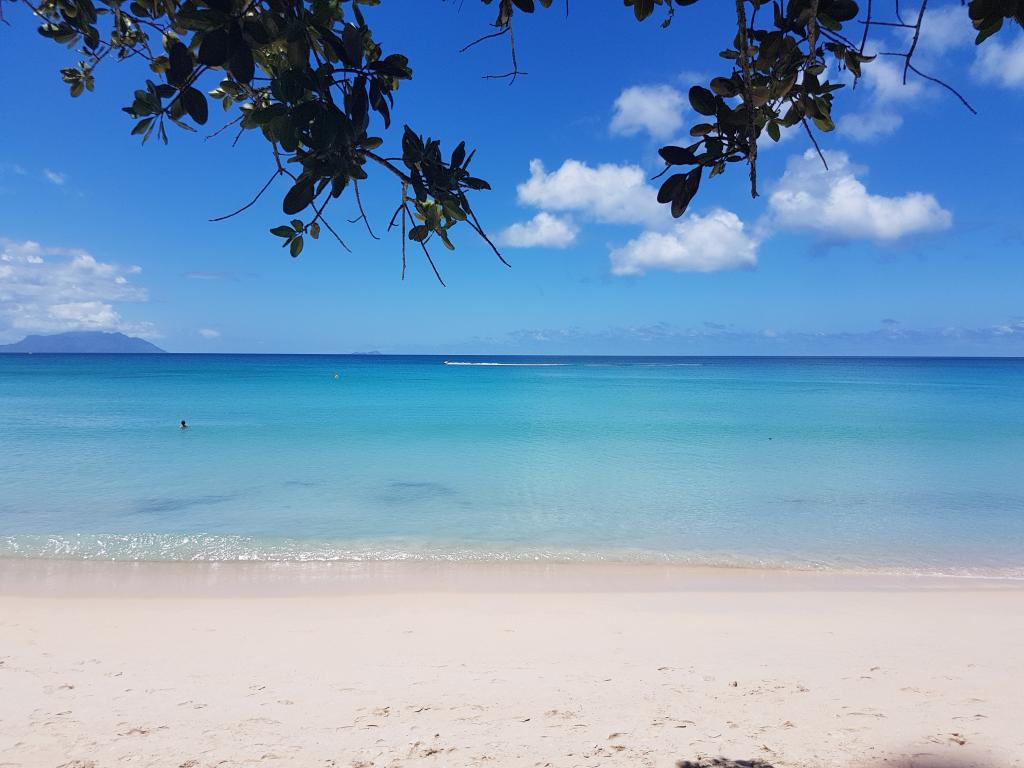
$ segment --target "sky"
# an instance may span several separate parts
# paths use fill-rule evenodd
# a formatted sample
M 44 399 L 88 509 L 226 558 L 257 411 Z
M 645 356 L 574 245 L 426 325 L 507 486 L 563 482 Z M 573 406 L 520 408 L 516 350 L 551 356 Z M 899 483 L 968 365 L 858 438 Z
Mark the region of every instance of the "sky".
M 268 229 L 289 219 L 279 209 L 284 183 L 243 214 L 221 223 L 208 221 L 245 204 L 274 170 L 267 145 L 258 134 L 205 136 L 219 126 L 216 107 L 204 134 L 172 131 L 170 145 L 140 144 L 122 108 L 148 73 L 131 64 L 101 66 L 95 92 L 71 100 L 58 70 L 78 61 L 74 53 L 40 37 L 28 12 L 8 4 L 0 31 L 0 73 L 7 119 L 0 120 L 0 343 L 67 330 L 114 330 L 144 337 L 172 352 L 526 354 L 679 354 L 1024 355 L 1024 224 L 1019 183 L 1024 169 L 1024 31 L 1006 29 L 976 49 L 965 9 L 956 0 L 930 3 L 915 65 L 954 84 L 979 112 L 975 117 L 943 88 L 912 76 L 905 86 L 897 60 L 878 58 L 855 90 L 836 94 L 837 131 L 819 137 L 831 170 L 825 171 L 804 134 L 792 130 L 775 146 L 765 137 L 760 156 L 761 197 L 751 200 L 744 166 L 702 184 L 701 193 L 679 221 L 655 201 L 658 147 L 684 137 L 697 120 L 685 96 L 690 85 L 727 71 L 717 53 L 731 41 L 727 3 L 705 2 L 679 9 L 668 30 L 651 20 L 639 25 L 618 2 L 572 3 L 570 16 L 555 8 L 517 21 L 516 36 L 521 75 L 514 83 L 482 77 L 509 70 L 509 46 L 498 39 L 459 53 L 465 44 L 487 32 L 494 10 L 471 0 L 389 0 L 365 15 L 385 51 L 408 54 L 415 77 L 401 87 L 383 152 L 398 147 L 403 122 L 451 147 L 463 139 L 478 150 L 472 166 L 494 189 L 476 194 L 473 206 L 512 266 L 508 269 L 465 227 L 455 230 L 456 252 L 436 250 L 445 288 L 413 250 L 404 282 L 398 233 L 383 234 L 399 190 L 392 178 L 376 175 L 363 185 L 363 199 L 380 241 L 345 220 L 358 214 L 347 196 L 330 218 L 353 252 L 324 237 L 293 260 Z M 893 33 L 878 35 L 875 45 L 890 50 L 904 42 Z

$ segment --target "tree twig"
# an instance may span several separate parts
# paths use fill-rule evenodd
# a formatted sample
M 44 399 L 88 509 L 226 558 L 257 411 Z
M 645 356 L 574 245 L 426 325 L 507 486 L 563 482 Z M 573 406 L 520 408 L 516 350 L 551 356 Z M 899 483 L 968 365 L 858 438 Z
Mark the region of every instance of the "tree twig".
M 362 219 L 371 237 L 376 240 L 381 240 L 374 232 L 362 204 L 359 189 L 358 180 L 354 180 L 353 185 L 358 208 L 360 212 L 360 216 L 350 223 L 354 223 Z
M 485 35 L 478 38 L 469 43 L 459 50 L 459 53 L 463 53 L 475 46 L 487 40 L 496 38 L 505 35 L 510 31 L 510 27 L 505 27 L 496 32 Z
M 277 177 L 283 172 L 280 170 L 276 170 L 252 200 L 237 210 L 226 215 L 208 219 L 209 222 L 217 222 L 226 220 L 235 216 L 243 212 L 254 205 Z
M 914 26 L 915 31 L 913 37 L 910 47 L 905 57 L 903 77 L 903 84 L 906 85 L 908 73 L 911 65 L 911 60 L 917 46 L 920 36 L 923 18 L 927 8 L 928 0 L 921 0 L 921 4 L 918 15 L 916 24 Z
M 830 170 L 826 159 L 805 117 L 801 119 L 801 120 L 813 145 L 826 170 Z
M 232 126 L 237 124 L 243 120 L 245 115 L 243 113 L 220 128 L 206 136 L 204 140 L 208 140 L 215 137 Z
M 318 210 L 314 203 L 315 216 L 311 224 L 319 220 L 338 242 L 347 252 L 351 253 L 351 250 L 343 240 L 324 217 L 322 213 L 332 198 L 328 195 Z
M 967 101 L 963 95 L 950 85 L 941 79 L 928 75 L 922 72 L 913 65 L 909 65 L 910 71 L 925 79 L 937 84 L 948 90 L 958 98 L 961 102 L 972 114 L 977 115 L 977 110 Z

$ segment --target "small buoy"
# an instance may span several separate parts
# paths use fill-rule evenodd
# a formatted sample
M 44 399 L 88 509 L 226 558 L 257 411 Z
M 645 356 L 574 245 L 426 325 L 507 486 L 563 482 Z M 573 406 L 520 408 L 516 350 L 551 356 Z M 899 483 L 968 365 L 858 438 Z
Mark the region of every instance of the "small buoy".
M 333 374 L 333 378 L 336 380 L 340 379 L 340 374 L 336 372 Z

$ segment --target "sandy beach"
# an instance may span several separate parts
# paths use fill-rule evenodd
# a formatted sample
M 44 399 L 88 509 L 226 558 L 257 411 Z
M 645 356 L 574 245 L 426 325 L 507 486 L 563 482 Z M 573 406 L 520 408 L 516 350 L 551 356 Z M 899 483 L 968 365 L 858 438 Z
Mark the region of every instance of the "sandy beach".
M 774 766 L 1024 766 L 1024 591 L 1015 582 L 606 566 L 246 566 L 69 563 L 0 560 L 0 766 L 362 766 L 672 766 L 678 761 L 717 757 L 764 761 Z

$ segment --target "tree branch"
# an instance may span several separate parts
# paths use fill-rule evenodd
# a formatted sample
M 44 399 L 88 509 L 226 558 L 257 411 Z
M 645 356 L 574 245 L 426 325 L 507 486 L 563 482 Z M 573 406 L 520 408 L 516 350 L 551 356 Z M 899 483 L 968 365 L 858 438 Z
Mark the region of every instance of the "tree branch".
M 745 0 L 736 0 L 735 4 L 737 20 L 739 31 L 740 61 L 742 70 L 744 86 L 744 100 L 747 112 L 749 177 L 752 198 L 756 198 L 758 194 L 757 187 L 757 141 L 752 90 L 752 83 L 749 56 L 749 46 L 746 13 L 745 8 Z

